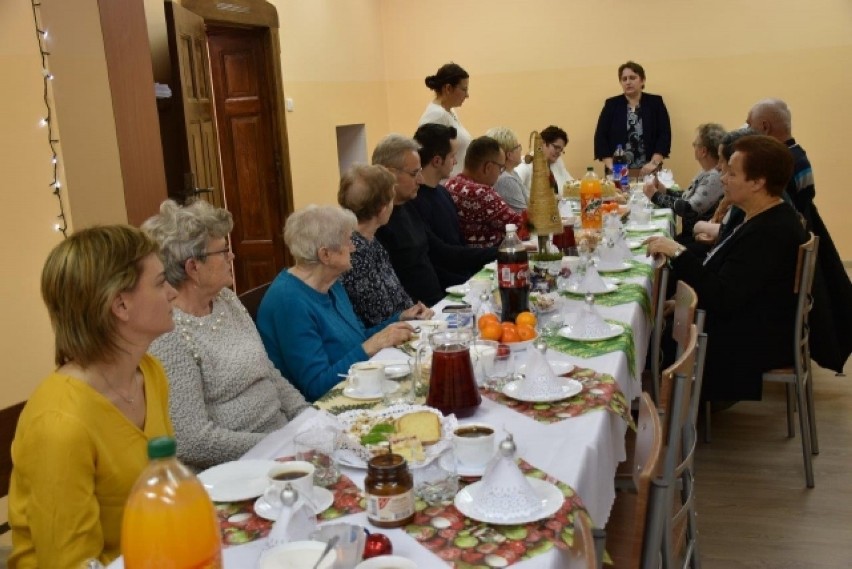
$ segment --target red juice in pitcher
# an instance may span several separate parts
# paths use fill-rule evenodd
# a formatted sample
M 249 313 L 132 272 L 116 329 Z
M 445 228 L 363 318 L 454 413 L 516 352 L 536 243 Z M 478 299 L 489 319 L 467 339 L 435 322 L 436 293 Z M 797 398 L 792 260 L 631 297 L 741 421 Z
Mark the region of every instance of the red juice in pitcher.
M 426 404 L 439 410 L 445 415 L 453 413 L 460 419 L 472 415 L 481 403 L 481 397 L 475 379 L 468 346 L 460 344 L 438 346 L 433 349 L 429 390 Z

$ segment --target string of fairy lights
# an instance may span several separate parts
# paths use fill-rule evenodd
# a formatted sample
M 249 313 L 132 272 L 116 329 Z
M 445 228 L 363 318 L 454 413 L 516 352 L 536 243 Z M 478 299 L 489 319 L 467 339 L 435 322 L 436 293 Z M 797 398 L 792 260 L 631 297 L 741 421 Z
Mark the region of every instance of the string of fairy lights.
M 61 191 L 61 184 L 59 178 L 60 159 L 59 146 L 60 141 L 55 132 L 52 92 L 50 85 L 54 77 L 49 68 L 49 59 L 50 53 L 46 48 L 46 43 L 48 39 L 48 31 L 42 26 L 40 9 L 41 3 L 35 0 L 31 0 L 34 24 L 41 58 L 43 83 L 43 97 L 46 110 L 46 115 L 40 120 L 40 126 L 47 129 L 48 142 L 51 152 L 52 180 L 49 186 L 52 190 L 53 195 L 57 198 L 59 213 L 53 227 L 55 231 L 62 233 L 63 237 L 67 237 L 68 226 Z

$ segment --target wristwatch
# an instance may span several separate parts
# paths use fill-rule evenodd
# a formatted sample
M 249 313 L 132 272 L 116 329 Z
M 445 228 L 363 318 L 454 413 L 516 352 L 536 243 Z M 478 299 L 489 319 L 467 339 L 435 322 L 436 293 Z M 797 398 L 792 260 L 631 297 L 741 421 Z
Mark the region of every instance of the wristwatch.
M 673 259 L 677 259 L 686 249 L 685 247 L 681 245 L 671 256 L 670 258 Z

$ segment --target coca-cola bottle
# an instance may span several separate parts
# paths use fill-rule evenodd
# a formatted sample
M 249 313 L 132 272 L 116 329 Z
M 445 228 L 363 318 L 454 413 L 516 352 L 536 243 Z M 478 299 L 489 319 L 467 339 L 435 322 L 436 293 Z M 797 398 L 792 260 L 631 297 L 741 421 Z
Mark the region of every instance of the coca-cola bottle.
M 506 224 L 506 236 L 498 248 L 497 259 L 497 276 L 502 305 L 502 322 L 514 322 L 516 317 L 521 312 L 528 311 L 529 284 L 528 280 L 529 268 L 528 254 L 523 244 L 517 236 L 517 227 L 513 224 Z

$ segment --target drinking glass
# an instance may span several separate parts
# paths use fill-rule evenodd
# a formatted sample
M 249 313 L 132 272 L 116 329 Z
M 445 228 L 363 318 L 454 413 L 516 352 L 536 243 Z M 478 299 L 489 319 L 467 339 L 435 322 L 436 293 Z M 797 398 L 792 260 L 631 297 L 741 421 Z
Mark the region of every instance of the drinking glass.
M 401 376 L 387 375 L 383 385 L 383 402 L 386 407 L 403 404 L 408 405 L 414 404 L 416 397 L 415 367 L 413 363 L 408 363 L 407 368 L 408 372 Z
M 500 391 L 505 383 L 511 378 L 514 373 L 514 357 L 509 347 L 505 344 L 501 344 L 493 358 L 484 362 L 485 379 L 484 386 L 495 391 Z
M 430 505 L 435 505 L 452 502 L 458 490 L 458 480 L 456 458 L 452 448 L 448 448 L 434 460 L 424 466 L 412 470 L 415 495 Z
M 299 433 L 294 438 L 294 443 L 296 454 L 296 460 L 312 463 L 314 467 L 314 484 L 323 487 L 327 487 L 336 483 L 340 476 L 338 461 L 342 433 L 331 427 L 326 428 L 311 430 Z

